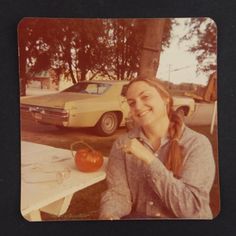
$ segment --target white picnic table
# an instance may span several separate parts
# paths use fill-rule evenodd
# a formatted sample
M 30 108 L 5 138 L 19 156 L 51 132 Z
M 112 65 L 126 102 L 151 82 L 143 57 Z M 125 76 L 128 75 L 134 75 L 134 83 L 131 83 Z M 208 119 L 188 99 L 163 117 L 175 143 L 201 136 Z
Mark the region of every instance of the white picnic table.
M 68 208 L 74 193 L 85 188 L 105 179 L 106 175 L 105 170 L 107 158 L 104 158 L 104 163 L 101 169 L 95 172 L 89 173 L 81 172 L 77 170 L 70 150 L 57 148 L 45 145 L 33 143 L 31 142 L 21 141 L 21 212 L 24 218 L 30 221 L 42 221 L 40 211 L 46 212 L 58 216 L 64 214 Z

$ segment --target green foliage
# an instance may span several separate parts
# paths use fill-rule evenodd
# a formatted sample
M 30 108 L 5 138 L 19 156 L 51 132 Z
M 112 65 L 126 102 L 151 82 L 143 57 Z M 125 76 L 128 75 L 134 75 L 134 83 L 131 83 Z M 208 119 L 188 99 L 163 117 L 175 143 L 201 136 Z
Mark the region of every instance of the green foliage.
M 20 77 L 24 85 L 28 79 L 33 79 L 35 74 L 52 68 L 57 76 L 54 77 L 55 81 L 59 79 L 59 75 L 64 74 L 64 78 L 71 78 L 74 84 L 80 80 L 91 79 L 97 75 L 106 76 L 111 79 L 123 80 L 124 79 L 129 79 L 135 75 L 138 71 L 140 58 L 140 53 L 144 38 L 146 25 L 150 19 L 69 19 L 47 18 L 25 18 L 20 23 L 18 29 L 18 34 L 20 70 Z M 163 47 L 168 45 L 170 37 L 171 21 L 170 19 L 166 25 L 163 41 Z
M 199 63 L 198 68 L 199 71 L 204 71 L 204 72 L 217 70 L 216 69 L 216 64 L 217 42 L 217 27 L 214 21 L 209 18 L 201 17 L 203 18 L 191 18 L 190 20 L 186 20 L 186 26 L 190 29 L 184 37 L 182 37 L 181 41 L 190 42 L 192 42 L 188 44 L 190 44 L 189 51 L 195 53 L 197 59 Z

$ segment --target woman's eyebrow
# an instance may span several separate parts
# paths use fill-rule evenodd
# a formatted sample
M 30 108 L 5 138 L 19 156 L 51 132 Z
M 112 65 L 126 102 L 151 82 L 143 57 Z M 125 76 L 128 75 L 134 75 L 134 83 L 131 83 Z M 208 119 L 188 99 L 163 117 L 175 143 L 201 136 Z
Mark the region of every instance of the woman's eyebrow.
M 136 97 L 139 97 L 143 95 L 144 93 L 149 92 L 151 91 L 147 90 L 143 90 L 145 91 L 141 91 Z M 133 101 L 135 99 L 133 98 L 127 98 L 127 101 Z

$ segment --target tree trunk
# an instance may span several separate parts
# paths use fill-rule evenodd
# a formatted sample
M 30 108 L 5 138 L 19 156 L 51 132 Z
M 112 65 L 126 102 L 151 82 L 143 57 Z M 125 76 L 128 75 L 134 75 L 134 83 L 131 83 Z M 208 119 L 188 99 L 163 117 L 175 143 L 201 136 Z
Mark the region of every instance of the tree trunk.
M 162 43 L 163 30 L 165 25 L 165 19 L 152 19 L 147 23 L 146 28 L 146 33 L 145 35 L 143 47 L 141 53 L 140 67 L 139 72 L 139 76 L 143 77 L 154 78 L 156 77 L 157 70 L 159 65 L 160 55 Z
M 85 81 L 86 79 L 86 74 L 87 74 L 86 70 L 82 69 L 81 70 L 81 81 Z
M 70 73 L 73 84 L 76 84 L 77 82 L 73 73 L 72 66 L 70 62 L 69 65 L 69 73 Z

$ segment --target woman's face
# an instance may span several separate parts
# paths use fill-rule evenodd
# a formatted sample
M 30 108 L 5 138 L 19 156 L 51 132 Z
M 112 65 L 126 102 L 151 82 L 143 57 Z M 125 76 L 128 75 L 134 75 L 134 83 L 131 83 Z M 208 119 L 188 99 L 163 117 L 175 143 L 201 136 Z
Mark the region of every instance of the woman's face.
M 137 124 L 143 127 L 148 125 L 152 125 L 156 123 L 154 122 L 159 122 L 163 117 L 167 116 L 166 104 L 155 87 L 150 86 L 148 83 L 140 81 L 133 83 L 129 88 L 127 92 L 127 100 L 130 107 L 130 109 L 132 117 Z

